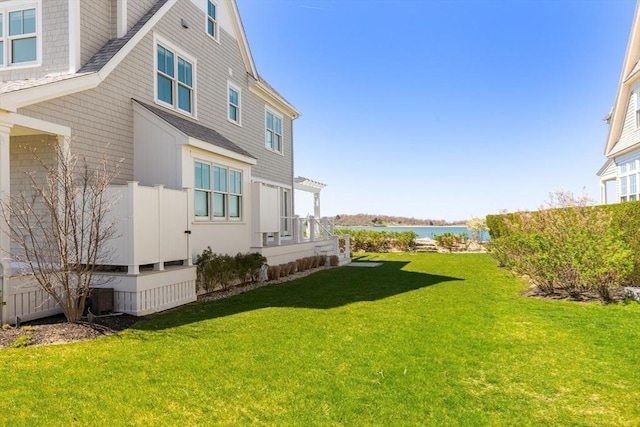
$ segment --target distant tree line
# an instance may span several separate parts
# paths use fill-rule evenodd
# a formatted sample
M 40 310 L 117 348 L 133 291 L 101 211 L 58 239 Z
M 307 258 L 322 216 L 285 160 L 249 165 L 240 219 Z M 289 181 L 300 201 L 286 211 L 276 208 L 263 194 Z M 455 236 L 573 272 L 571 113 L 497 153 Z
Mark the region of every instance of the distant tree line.
M 455 221 L 451 222 L 440 219 L 436 220 L 432 219 L 418 219 L 411 217 L 391 216 L 383 215 L 361 214 L 340 214 L 335 217 L 335 225 L 344 227 L 353 226 L 434 226 L 457 225 L 464 225 L 467 221 Z

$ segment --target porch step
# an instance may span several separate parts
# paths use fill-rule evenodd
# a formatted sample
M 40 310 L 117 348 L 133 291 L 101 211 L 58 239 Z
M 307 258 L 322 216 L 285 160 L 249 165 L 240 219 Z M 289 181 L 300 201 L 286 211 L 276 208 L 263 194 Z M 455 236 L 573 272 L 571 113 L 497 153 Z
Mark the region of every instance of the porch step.
M 438 252 L 437 247 L 435 243 L 432 239 L 426 238 L 422 238 L 420 239 L 416 239 L 416 245 L 414 249 L 415 252 Z

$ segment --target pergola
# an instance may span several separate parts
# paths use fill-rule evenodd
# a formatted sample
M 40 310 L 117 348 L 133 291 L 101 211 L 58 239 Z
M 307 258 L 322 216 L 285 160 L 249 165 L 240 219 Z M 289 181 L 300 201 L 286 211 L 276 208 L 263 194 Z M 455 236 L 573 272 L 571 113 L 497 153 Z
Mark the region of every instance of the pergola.
M 320 193 L 323 188 L 327 185 L 304 177 L 294 177 L 294 189 L 312 193 L 314 198 L 314 218 L 320 218 Z

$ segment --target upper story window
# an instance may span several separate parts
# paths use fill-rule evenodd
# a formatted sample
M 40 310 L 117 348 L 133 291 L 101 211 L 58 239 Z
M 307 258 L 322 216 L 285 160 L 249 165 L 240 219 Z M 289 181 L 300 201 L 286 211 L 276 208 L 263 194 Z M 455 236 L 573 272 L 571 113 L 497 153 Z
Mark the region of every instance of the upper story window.
M 282 116 L 278 115 L 271 111 L 267 109 L 266 112 L 266 138 L 265 145 L 267 149 L 282 153 L 283 149 L 282 144 Z
M 241 219 L 242 205 L 242 172 L 223 167 L 195 161 L 195 215 L 197 219 L 238 220 Z
M 217 41 L 219 40 L 218 26 L 217 17 L 217 7 L 216 3 L 211 0 L 208 0 L 207 17 L 207 32 L 211 37 Z
M 3 8 L 0 1 L 0 67 L 9 66 L 16 66 L 37 64 L 39 60 L 38 17 L 37 3 L 31 2 L 16 6 L 16 2 L 10 2 L 14 6 Z
M 156 43 L 156 100 L 160 103 L 169 106 L 187 114 L 194 115 L 195 106 L 194 61 L 189 59 L 184 55 L 171 48 L 163 43 Z
M 241 90 L 237 87 L 230 83 L 228 83 L 228 120 L 236 124 L 241 125 Z

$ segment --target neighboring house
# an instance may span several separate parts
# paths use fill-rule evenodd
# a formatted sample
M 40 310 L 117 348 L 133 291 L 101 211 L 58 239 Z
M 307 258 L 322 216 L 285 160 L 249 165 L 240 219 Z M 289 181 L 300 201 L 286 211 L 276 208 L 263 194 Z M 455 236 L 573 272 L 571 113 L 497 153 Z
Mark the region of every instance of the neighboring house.
M 610 113 L 605 119 L 609 125 L 609 129 L 604 152 L 607 160 L 597 174 L 600 178 L 601 184 L 601 203 L 640 200 L 640 9 L 637 5 L 621 73 L 614 105 Z
M 36 146 L 45 157 L 53 144 L 67 144 L 90 161 L 106 154 L 113 159 L 125 159 L 113 192 L 120 197 L 114 213 L 120 220 L 120 237 L 111 243 L 115 255 L 108 264 L 127 272 L 113 275 L 117 310 L 140 315 L 173 307 L 196 299 L 194 257 L 209 245 L 217 253 L 260 252 L 274 265 L 314 254 L 339 254 L 337 238 L 331 234 L 331 219 L 293 217 L 293 189 L 298 188 L 318 193 L 321 185 L 304 186 L 305 181 L 293 182 L 293 122 L 300 113 L 257 73 L 234 0 L 0 0 L 0 195 L 30 191 L 24 172 L 38 167 L 23 146 Z M 2 260 L 2 322 L 41 317 L 57 310 L 26 278 L 12 274 L 11 247 L 5 222 L 0 237 Z

